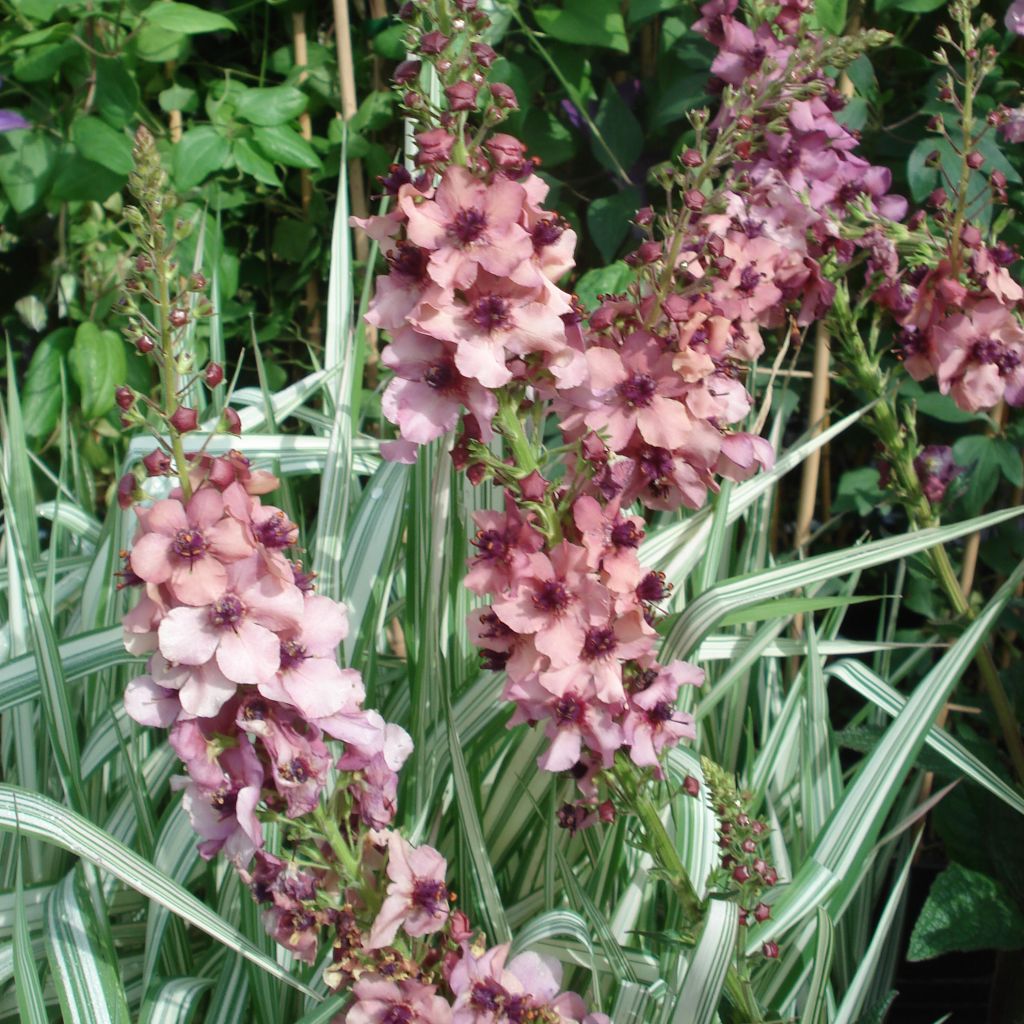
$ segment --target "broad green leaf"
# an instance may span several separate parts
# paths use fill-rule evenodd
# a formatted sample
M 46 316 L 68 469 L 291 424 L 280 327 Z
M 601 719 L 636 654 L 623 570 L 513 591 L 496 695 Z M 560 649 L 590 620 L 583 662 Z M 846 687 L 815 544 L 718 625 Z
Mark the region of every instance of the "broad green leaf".
M 238 167 L 243 173 L 248 174 L 264 184 L 277 188 L 281 187 L 281 181 L 272 162 L 259 153 L 248 139 L 242 138 L 235 138 L 231 144 L 231 151 Z
M 965 468 L 968 486 L 962 498 L 965 510 L 970 514 L 976 514 L 984 508 L 998 486 L 1003 464 L 999 451 L 999 445 L 1009 443 L 997 438 L 982 435 L 972 435 L 959 438 L 953 445 L 953 457 L 957 465 Z M 1010 444 L 1010 459 L 1019 471 L 1021 453 Z
M 530 152 L 540 158 L 544 167 L 549 168 L 556 167 L 572 158 L 576 152 L 577 144 L 576 137 L 570 129 L 549 110 L 534 108 L 528 111 L 522 125 L 521 135 Z
M 109 926 L 98 919 L 84 881 L 82 869 L 76 869 L 55 886 L 48 901 L 45 933 L 48 959 L 63 1013 L 63 1020 L 69 1024 L 130 1024 L 130 1015 L 126 997 L 118 972 L 118 963 L 109 940 Z
M 45 438 L 54 430 L 61 407 L 61 369 L 64 357 L 71 347 L 75 331 L 69 327 L 62 327 L 45 336 L 40 342 L 33 354 L 23 381 L 21 394 L 23 411 L 23 424 L 26 435 L 34 439 Z
M 145 21 L 138 30 L 134 41 L 135 51 L 139 59 L 148 63 L 164 63 L 177 60 L 183 56 L 188 46 L 188 35 L 152 24 Z
M 77 117 L 71 127 L 71 138 L 79 152 L 86 158 L 118 174 L 126 175 L 133 169 L 132 142 L 125 132 L 112 127 L 103 119 L 93 116 Z
M 631 187 L 619 192 L 595 200 L 587 206 L 586 220 L 589 232 L 605 261 L 612 261 L 629 230 L 629 220 L 635 212 L 641 199 L 641 193 L 637 188 Z
M 842 35 L 846 27 L 848 0 L 817 0 L 813 8 L 814 14 L 820 26 L 827 31 L 836 35 Z
M 88 201 L 103 202 L 123 188 L 127 179 L 126 174 L 113 171 L 108 167 L 84 156 L 73 146 L 69 144 L 62 149 L 51 191 L 52 198 L 70 201 Z
M 254 130 L 253 139 L 255 146 L 269 160 L 291 167 L 319 169 L 320 161 L 312 147 L 298 132 L 285 125 L 274 126 L 258 127 Z
M 562 8 L 546 6 L 535 8 L 533 14 L 540 28 L 554 39 L 578 46 L 594 46 L 608 48 L 628 54 L 629 46 L 619 0 L 566 0 Z
M 247 89 L 235 98 L 235 112 L 238 119 L 260 126 L 272 126 L 281 125 L 294 120 L 307 108 L 307 97 L 301 90 L 291 86 L 281 85 L 269 87 Z
M 39 204 L 48 189 L 56 168 L 57 146 L 48 134 L 27 129 L 17 129 L 3 133 L 0 139 L 0 181 L 8 200 L 16 213 L 25 214 Z
M 319 994 L 297 980 L 288 971 L 260 952 L 234 928 L 202 902 L 118 840 L 86 819 L 44 796 L 5 784 L 0 784 L 0 829 L 38 838 L 67 850 L 91 862 L 179 916 L 187 923 L 201 930 L 270 974 L 315 999 L 320 999 Z
M 575 282 L 574 290 L 584 308 L 590 311 L 597 306 L 599 295 L 622 293 L 635 280 L 636 272 L 622 261 L 617 261 L 607 266 L 587 271 Z
M 139 89 L 135 77 L 128 67 L 125 58 L 97 58 L 95 64 L 96 82 L 95 109 L 107 123 L 119 129 L 129 125 L 134 120 L 140 99 Z
M 195 89 L 175 84 L 159 93 L 158 100 L 161 109 L 167 112 L 174 111 L 191 112 L 197 108 L 197 94 Z
M 912 932 L 907 957 L 911 962 L 931 959 L 954 951 L 969 952 L 986 949 L 1015 950 L 1024 947 L 1024 913 L 996 879 L 953 862 L 934 881 Z
M 26 51 L 16 58 L 11 69 L 11 76 L 21 82 L 28 83 L 43 82 L 52 79 L 65 64 L 80 54 L 80 48 L 70 40 L 60 42 L 46 43 L 29 47 Z
M 829 1024 L 828 1011 L 829 979 L 835 946 L 834 927 L 827 913 L 823 908 L 819 908 L 817 918 L 817 941 L 812 963 L 811 983 L 800 1024 Z
M 211 125 L 205 125 L 189 129 L 175 146 L 173 154 L 173 174 L 175 183 L 180 190 L 187 190 L 199 184 L 211 174 L 230 168 L 230 146 L 227 138 Z
M 613 154 L 619 165 L 625 168 L 630 168 L 642 153 L 644 142 L 644 131 L 637 119 L 623 99 L 616 86 L 610 79 L 606 85 L 593 122 L 605 144 L 601 145 L 596 138 L 592 140 L 592 151 L 597 161 L 611 171 L 616 170 L 605 147 Z M 629 214 L 624 220 L 629 227 Z
M 83 416 L 88 420 L 96 419 L 111 410 L 115 404 L 115 390 L 125 379 L 126 371 L 125 346 L 120 336 L 112 330 L 102 330 L 93 322 L 85 322 L 78 326 L 69 355 L 69 363 L 73 377 L 78 385 Z
M 171 31 L 188 35 L 220 31 L 235 31 L 235 25 L 223 15 L 187 3 L 165 2 L 158 2 L 150 5 L 142 14 L 142 18 L 150 25 Z

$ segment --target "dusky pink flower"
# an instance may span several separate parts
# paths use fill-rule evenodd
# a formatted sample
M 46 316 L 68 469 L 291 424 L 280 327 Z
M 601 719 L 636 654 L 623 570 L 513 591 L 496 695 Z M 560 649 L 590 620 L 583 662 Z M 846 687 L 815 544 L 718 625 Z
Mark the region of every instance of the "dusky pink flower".
M 212 659 L 201 665 L 193 666 L 170 663 L 158 650 L 150 658 L 150 672 L 157 685 L 177 691 L 177 696 L 182 709 L 187 715 L 202 718 L 214 718 L 224 705 L 235 695 L 237 683 L 224 675 L 216 661 Z
M 519 223 L 526 195 L 522 186 L 505 178 L 486 183 L 461 166 L 454 165 L 447 168 L 432 199 L 418 198 L 407 192 L 399 202 L 407 218 L 406 233 L 411 243 L 430 251 L 428 274 L 442 288 L 469 288 L 481 268 L 499 278 L 510 277 L 526 285 L 535 285 L 537 274 L 528 261 L 533 253 L 533 244 L 529 235 Z
M 643 573 L 637 558 L 637 550 L 644 537 L 644 520 L 638 516 L 623 517 L 618 510 L 618 501 L 604 508 L 591 495 L 583 495 L 573 505 L 574 522 L 581 534 L 584 546 L 587 550 L 589 568 L 600 569 L 605 575 L 605 585 L 614 593 L 626 593 L 634 589 Z
M 733 235 L 725 241 L 724 255 L 734 262 L 728 274 L 715 280 L 709 298 L 723 316 L 733 320 L 756 321 L 762 320 L 782 301 L 782 293 L 776 282 L 778 264 L 785 256 L 784 250 L 771 239 L 764 236 L 749 238 Z
M 347 615 L 343 606 L 324 596 L 310 594 L 305 597 L 300 628 L 296 633 L 279 635 L 280 649 L 280 667 L 275 677 L 259 684 L 259 690 L 267 698 L 293 705 L 309 720 L 331 717 L 344 710 L 355 711 L 365 695 L 359 671 L 340 668 L 334 656 L 337 646 L 348 633 Z
M 1007 29 L 1012 33 L 1019 35 L 1024 35 L 1024 0 L 1014 0 L 1007 10 L 1004 16 L 1004 23 Z
M 630 758 L 639 766 L 658 767 L 661 752 L 667 747 L 676 745 L 682 739 L 694 739 L 696 734 L 692 716 L 677 709 L 674 705 L 681 685 L 701 686 L 704 680 L 704 671 L 685 662 L 675 661 L 659 670 L 653 682 L 647 688 L 630 694 L 630 706 L 623 720 L 624 741 L 630 746 Z
M 398 426 L 403 439 L 419 445 L 426 444 L 454 429 L 464 406 L 476 417 L 486 442 L 492 435 L 491 422 L 499 407 L 496 396 L 473 379 L 463 376 L 455 365 L 455 348 L 411 328 L 404 328 L 393 333 L 391 344 L 384 351 L 382 359 L 396 374 L 388 384 L 382 398 L 382 409 L 387 419 Z
M 760 468 L 771 469 L 774 464 L 774 450 L 766 439 L 750 433 L 739 432 L 731 434 L 727 434 L 722 437 L 720 454 L 715 466 L 715 473 L 737 482 L 748 479 Z
M 240 524 L 224 513 L 224 499 L 216 489 L 206 487 L 196 491 L 186 507 L 176 499 L 160 500 L 147 510 L 137 509 L 143 533 L 134 544 L 130 557 L 132 570 L 142 579 L 155 584 L 166 584 L 176 599 L 186 604 L 196 606 L 210 603 L 223 591 L 227 574 L 226 564 L 252 555 L 253 548 Z
M 562 696 L 571 690 L 595 694 L 599 700 L 608 705 L 617 705 L 625 699 L 622 677 L 622 662 L 640 658 L 651 653 L 653 646 L 651 631 L 638 611 L 636 615 L 620 615 L 605 622 L 587 625 L 582 644 L 573 653 L 573 659 L 569 664 L 540 673 L 539 680 L 544 687 L 556 696 Z
M 150 653 L 156 650 L 158 645 L 157 628 L 167 609 L 158 586 L 148 584 L 145 591 L 135 606 L 122 619 L 123 640 L 125 648 L 129 653 L 138 656 Z
M 321 922 L 313 909 L 297 904 L 293 906 L 274 906 L 263 912 L 263 922 L 267 933 L 279 944 L 290 951 L 294 957 L 303 962 L 311 964 L 315 962 Z
M 259 575 L 262 563 L 257 555 L 228 566 L 224 587 L 207 605 L 200 607 L 180 607 L 172 609 L 160 623 L 158 631 L 160 651 L 169 662 L 190 666 L 200 666 L 215 656 L 219 668 L 228 679 L 237 683 L 256 684 L 271 680 L 280 666 L 280 643 L 275 631 L 295 630 L 300 627 L 304 604 L 299 588 L 268 573 Z
M 565 344 L 565 328 L 560 316 L 571 309 L 566 295 L 546 283 L 536 287 L 525 287 L 508 278 L 501 278 L 480 270 L 471 287 L 455 294 L 436 287 L 427 290 L 410 322 L 424 334 L 455 344 L 455 365 L 465 377 L 474 379 L 487 388 L 502 387 L 513 377 L 505 362 L 510 355 L 524 356 L 536 352 L 558 353 Z
M 387 889 L 387 895 L 371 928 L 367 948 L 378 949 L 390 944 L 401 926 L 409 936 L 418 937 L 443 929 L 449 913 L 449 894 L 445 883 L 446 861 L 436 850 L 428 846 L 413 847 L 397 832 L 389 836 L 387 873 L 391 881 Z
M 602 401 L 599 407 L 585 415 L 585 424 L 593 430 L 607 433 L 609 446 L 615 451 L 622 451 L 629 443 L 636 429 L 647 444 L 673 449 L 684 442 L 692 429 L 691 418 L 681 402 L 675 400 L 684 386 L 672 369 L 673 356 L 645 331 L 637 331 L 627 337 L 619 349 L 592 346 L 586 353 L 590 376 L 590 387 Z
M 427 273 L 429 252 L 406 241 L 400 241 L 395 248 L 387 253 L 390 274 L 377 277 L 374 295 L 365 317 L 367 323 L 389 331 L 397 331 L 407 324 L 408 319 L 419 303 L 430 282 Z
M 547 555 L 540 553 L 531 556 L 532 565 L 529 574 L 510 596 L 495 601 L 492 608 L 499 619 L 520 634 L 532 634 L 537 650 L 549 658 L 553 667 L 561 667 L 572 663 L 583 643 L 587 625 L 606 619 L 611 603 L 607 590 L 586 569 L 586 549 L 563 541 Z
M 650 508 L 669 510 L 684 506 L 695 509 L 700 508 L 706 499 L 708 487 L 713 486 L 709 468 L 716 461 L 720 442 L 718 432 L 711 429 L 714 439 L 714 457 L 709 461 L 702 457 L 698 459 L 692 451 L 679 455 L 666 449 L 644 446 L 633 456 L 630 474 L 623 489 L 622 502 L 627 505 L 638 498 Z
M 731 85 L 737 86 L 756 73 L 767 80 L 773 80 L 784 72 L 792 48 L 778 43 L 768 24 L 761 25 L 755 32 L 730 16 L 722 16 L 721 21 L 722 41 L 719 52 L 711 64 L 711 73 Z M 764 71 L 764 62 L 769 59 L 773 62 L 773 70 L 769 72 Z
M 941 393 L 952 394 L 960 407 L 970 411 L 991 408 L 1003 398 L 1013 406 L 1024 402 L 1024 333 L 1020 324 L 1007 308 L 993 299 L 984 299 L 962 312 L 946 317 L 935 326 L 932 334 L 938 362 L 937 376 Z
M 452 1017 L 451 1007 L 443 997 L 437 995 L 435 986 L 426 985 L 414 979 L 407 979 L 396 982 L 373 976 L 363 976 L 355 985 L 353 991 L 355 1000 L 346 1013 L 345 1024 L 450 1024 Z
M 464 580 L 464 585 L 477 594 L 499 594 L 515 586 L 531 567 L 530 556 L 543 548 L 543 537 L 529 524 L 532 516 L 523 514 L 511 499 L 507 499 L 505 513 L 488 510 L 477 511 L 473 515 L 478 531 L 471 542 L 478 553 L 468 561 L 470 568 Z

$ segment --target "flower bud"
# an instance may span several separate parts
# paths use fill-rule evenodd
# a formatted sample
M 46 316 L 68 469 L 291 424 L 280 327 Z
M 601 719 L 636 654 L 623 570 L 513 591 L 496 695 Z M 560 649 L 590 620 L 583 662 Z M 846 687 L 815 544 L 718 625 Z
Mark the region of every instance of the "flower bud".
M 494 101 L 499 108 L 509 110 L 519 110 L 518 100 L 514 90 L 508 84 L 497 82 L 490 84 L 489 90 Z
M 117 499 L 118 505 L 122 510 L 130 508 L 137 498 L 137 482 L 134 474 L 128 473 L 121 477 L 118 483 L 117 490 Z
M 207 286 L 207 280 L 202 273 L 197 272 L 190 275 L 189 281 L 188 290 L 194 292 L 198 292 L 204 290 Z
M 753 853 L 756 849 L 756 842 L 752 839 L 748 838 L 742 842 L 741 849 L 746 853 Z
M 446 88 L 445 92 L 451 111 L 470 111 L 476 109 L 478 88 L 468 81 L 460 81 Z
M 435 55 L 441 53 L 446 47 L 450 41 L 449 37 L 438 31 L 433 31 L 423 35 L 420 40 L 418 49 L 425 55 Z
M 769 919 L 771 915 L 771 911 L 769 906 L 763 902 L 759 902 L 753 911 L 753 915 L 756 921 L 760 923 Z
M 170 424 L 177 432 L 183 434 L 195 430 L 198 425 L 198 413 L 196 409 L 185 406 L 178 406 L 169 419 Z
M 137 337 L 135 341 L 135 345 L 138 351 L 143 354 L 146 354 L 150 352 L 155 348 L 155 344 L 152 338 L 147 335 L 143 334 Z
M 498 57 L 493 48 L 486 44 L 479 42 L 471 43 L 470 51 L 478 64 L 485 69 L 490 67 Z
M 473 931 L 467 914 L 461 910 L 456 910 L 450 915 L 449 922 L 450 935 L 454 941 L 460 943 L 468 940 L 473 936 Z
M 704 195 L 697 189 L 690 189 L 683 196 L 684 202 L 687 208 L 694 212 L 698 212 L 703 209 L 706 201 Z
M 779 947 L 774 941 L 764 942 L 762 949 L 762 953 L 765 958 L 770 959 L 777 959 L 779 956 Z
M 143 464 L 149 477 L 163 476 L 168 474 L 171 468 L 171 461 L 167 454 L 160 449 L 156 449 L 142 459 Z
M 207 386 L 211 389 L 215 388 L 222 383 L 224 376 L 224 372 L 221 365 L 215 362 L 211 362 L 207 364 L 204 375 L 204 380 Z
M 737 882 L 741 884 L 746 883 L 752 877 L 749 868 L 745 865 L 739 864 L 732 872 L 732 878 Z
M 115 397 L 117 404 L 122 410 L 127 411 L 132 408 L 135 402 L 135 393 L 131 388 L 124 386 L 116 388 Z
M 223 418 L 224 428 L 230 433 L 236 436 L 241 435 L 242 427 L 240 417 L 237 411 L 229 406 L 224 409 Z
M 598 806 L 598 813 L 601 821 L 607 824 L 611 824 L 615 821 L 616 815 L 615 807 L 611 800 L 606 800 Z
M 700 793 L 700 783 L 697 778 L 687 775 L 684 779 L 682 786 L 684 792 L 693 797 L 698 797 Z
M 396 84 L 403 85 L 415 81 L 419 76 L 422 66 L 422 62 L 417 60 L 405 60 L 397 65 L 393 74 L 393 80 Z
M 703 159 L 700 153 L 696 150 L 692 148 L 688 148 L 682 153 L 681 158 L 682 163 L 686 166 L 692 168 L 698 167 L 703 163 Z
M 180 328 L 186 325 L 189 320 L 189 314 L 187 310 L 175 307 L 171 310 L 168 317 L 170 325 L 175 328 Z
M 414 137 L 417 144 L 416 164 L 420 166 L 447 161 L 450 157 L 455 140 L 453 136 L 443 129 L 437 128 L 424 132 L 417 133 Z
M 975 151 L 967 155 L 966 162 L 969 167 L 973 169 L 980 169 L 984 163 L 984 156 L 979 152 Z

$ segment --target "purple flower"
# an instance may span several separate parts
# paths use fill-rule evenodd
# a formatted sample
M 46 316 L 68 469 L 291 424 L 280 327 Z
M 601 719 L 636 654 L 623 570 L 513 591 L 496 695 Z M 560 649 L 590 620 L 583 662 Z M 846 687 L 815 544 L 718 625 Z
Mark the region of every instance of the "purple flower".
M 30 123 L 18 113 L 10 110 L 0 110 L 0 132 L 5 132 L 18 129 L 26 129 L 30 127 Z

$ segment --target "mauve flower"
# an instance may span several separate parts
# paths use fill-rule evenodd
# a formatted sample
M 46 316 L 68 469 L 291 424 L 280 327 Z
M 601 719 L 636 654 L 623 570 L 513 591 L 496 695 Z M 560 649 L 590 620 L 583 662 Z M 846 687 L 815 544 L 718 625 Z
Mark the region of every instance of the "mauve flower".
M 426 845 L 414 848 L 399 834 L 393 833 L 389 836 L 387 873 L 391 881 L 387 889 L 387 895 L 371 928 L 367 949 L 378 949 L 390 944 L 401 926 L 409 936 L 417 937 L 437 931 L 444 927 L 449 911 L 449 894 L 445 884 L 446 860 L 434 849 Z
M 237 691 L 237 683 L 224 675 L 214 659 L 197 666 L 170 664 L 158 650 L 150 659 L 150 673 L 155 683 L 162 687 L 177 691 L 178 700 L 185 715 L 203 718 L 214 718 Z
M 1003 398 L 1013 406 L 1024 403 L 1024 330 L 1010 311 L 994 299 L 984 299 L 964 311 L 945 318 L 936 325 L 932 334 L 938 362 L 937 375 L 942 394 L 952 394 L 958 405 L 971 412 L 993 407 Z
M 8 110 L 0 110 L 0 132 L 4 132 L 21 129 L 27 129 L 31 127 L 29 122 L 16 111 Z
M 176 499 L 159 500 L 150 509 L 136 509 L 143 532 L 131 550 L 131 566 L 136 575 L 150 583 L 167 585 L 175 598 L 185 604 L 197 606 L 208 604 L 223 592 L 227 575 L 226 562 L 233 562 L 251 555 L 254 549 L 240 523 L 224 514 L 224 498 L 213 488 L 202 488 L 195 493 L 186 507 Z
M 998 130 L 1006 141 L 1012 144 L 1024 143 L 1024 107 L 1019 107 L 1007 111 L 1006 118 L 1000 123 Z M 1024 0 L 1018 0 L 1018 4 L 1013 5 L 1021 7 L 1019 34 L 1024 35 Z
M 1014 0 L 1006 12 L 1004 19 L 1004 23 L 1009 31 L 1018 35 L 1024 35 L 1024 0 Z
M 683 661 L 675 661 L 660 669 L 653 683 L 645 689 L 631 695 L 629 709 L 623 721 L 624 739 L 630 746 L 630 757 L 636 765 L 658 767 L 661 752 L 668 746 L 675 746 L 682 739 L 694 739 L 696 735 L 692 716 L 676 709 L 675 704 L 680 686 L 685 685 L 701 686 L 704 680 L 704 671 Z
M 500 277 L 522 278 L 521 284 L 533 284 L 537 276 L 529 271 L 524 278 L 520 268 L 533 253 L 532 241 L 518 222 L 527 196 L 523 187 L 515 182 L 498 179 L 487 185 L 462 166 L 450 166 L 445 172 L 432 200 L 416 200 L 408 194 L 399 201 L 408 219 L 405 231 L 410 242 L 430 252 L 428 272 L 431 278 L 444 288 L 468 288 L 476 278 L 478 267 Z
M 446 162 L 450 157 L 455 140 L 453 136 L 442 128 L 437 128 L 415 134 L 417 149 L 415 160 L 418 166 Z
M 235 683 L 256 684 L 269 681 L 280 667 L 280 642 L 275 631 L 300 629 L 304 604 L 301 592 L 295 587 L 270 574 L 259 575 L 261 563 L 257 555 L 227 567 L 225 588 L 206 606 L 173 608 L 162 620 L 158 630 L 160 651 L 169 662 L 189 666 L 200 666 L 214 657 L 224 675 Z
M 345 1024 L 451 1024 L 451 1008 L 444 998 L 436 995 L 436 988 L 413 979 L 407 979 L 396 982 L 373 976 L 362 976 L 353 989 L 355 1000 L 345 1015 Z
M 124 697 L 125 712 L 136 722 L 146 726 L 165 729 L 171 726 L 182 709 L 176 691 L 156 683 L 150 675 L 144 675 L 131 680 L 127 685 Z
M 487 510 L 474 512 L 473 517 L 478 530 L 471 542 L 478 552 L 469 562 L 470 569 L 464 580 L 464 585 L 477 594 L 502 593 L 513 588 L 532 566 L 530 556 L 543 548 L 543 537 L 529 524 L 533 514 L 524 516 L 511 498 L 506 497 L 506 513 Z
M 917 473 L 925 495 L 931 503 L 936 503 L 942 500 L 949 485 L 956 476 L 963 472 L 963 467 L 958 466 L 954 461 L 952 448 L 944 445 L 931 445 L 924 448 L 914 459 L 914 468 Z

